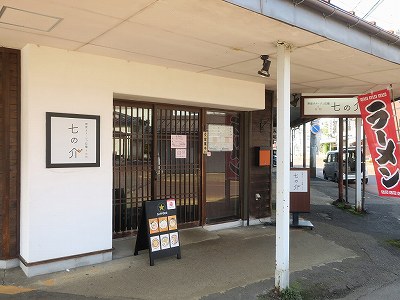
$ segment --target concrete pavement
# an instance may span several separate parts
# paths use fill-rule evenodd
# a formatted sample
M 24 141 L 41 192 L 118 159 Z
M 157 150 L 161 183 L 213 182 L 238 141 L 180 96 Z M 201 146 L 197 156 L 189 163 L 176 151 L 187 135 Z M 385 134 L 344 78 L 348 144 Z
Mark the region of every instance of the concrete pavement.
M 345 300 L 351 300 L 355 299 L 364 300 L 375 300 L 379 299 L 392 300 L 398 300 L 400 297 L 400 280 L 395 280 L 395 281 L 375 286 L 376 287 L 369 287 L 364 289 L 360 289 L 344 298 L 341 299 Z
M 134 238 L 116 241 L 113 261 L 103 264 L 85 267 L 27 279 L 20 269 L 2 271 L 0 291 L 0 299 L 161 299 L 257 299 L 257 295 L 265 293 L 274 286 L 275 244 L 275 227 L 260 225 L 213 231 L 208 231 L 202 228 L 181 230 L 182 260 L 171 257 L 156 260 L 153 267 L 149 267 L 148 254 L 145 250 L 137 256 L 133 256 Z M 388 245 L 385 240 L 400 238 L 400 212 L 398 199 L 383 199 L 369 194 L 366 200 L 369 213 L 363 216 L 357 216 L 329 204 L 338 197 L 335 183 L 322 180 L 311 180 L 312 212 L 302 216 L 314 222 L 315 230 L 303 229 L 291 229 L 290 254 L 291 284 L 301 289 L 305 299 L 398 299 L 396 291 L 400 290 L 400 250 Z
M 15 279 L 22 280 L 23 286 L 32 289 L 31 296 L 37 291 L 92 297 L 116 299 L 122 298 L 137 299 L 196 299 L 215 293 L 225 292 L 239 286 L 247 286 L 274 276 L 274 263 L 275 227 L 259 225 L 209 232 L 202 230 L 204 240 L 182 245 L 182 259 L 178 260 L 173 257 L 156 260 L 154 268 L 149 266 L 147 251 L 136 257 L 131 256 L 114 260 L 108 263 L 61 272 L 55 274 L 35 277 L 30 279 L 22 278 L 19 270 L 7 271 L 13 274 Z M 292 245 L 291 270 L 298 271 L 334 262 L 340 262 L 347 258 L 353 258 L 357 255 L 351 251 L 304 230 L 291 230 L 291 237 Z M 181 230 L 183 239 L 199 229 Z M 5 276 L 5 284 L 20 284 L 17 280 L 11 280 L 11 277 Z

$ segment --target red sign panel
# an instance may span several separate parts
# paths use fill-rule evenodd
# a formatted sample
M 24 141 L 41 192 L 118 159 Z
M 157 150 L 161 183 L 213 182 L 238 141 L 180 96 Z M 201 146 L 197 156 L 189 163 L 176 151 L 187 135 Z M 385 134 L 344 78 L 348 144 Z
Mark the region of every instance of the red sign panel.
M 400 157 L 400 152 L 397 135 L 395 121 L 393 113 L 389 90 L 383 90 L 368 94 L 358 96 L 358 101 L 366 135 L 374 166 L 379 195 L 381 196 L 400 197 L 400 164 L 398 160 Z

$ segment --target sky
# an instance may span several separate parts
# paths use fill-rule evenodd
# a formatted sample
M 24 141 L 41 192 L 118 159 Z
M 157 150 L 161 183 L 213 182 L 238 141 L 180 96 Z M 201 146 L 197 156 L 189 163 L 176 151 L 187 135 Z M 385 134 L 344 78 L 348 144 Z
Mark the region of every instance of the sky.
M 398 0 L 331 0 L 331 4 L 335 5 L 339 7 L 348 11 L 354 11 L 358 17 L 363 18 L 376 4 L 376 8 L 371 12 L 369 16 L 365 17 L 365 20 L 370 21 L 375 21 L 377 26 L 387 30 L 394 30 L 398 35 L 400 32 L 400 1 Z

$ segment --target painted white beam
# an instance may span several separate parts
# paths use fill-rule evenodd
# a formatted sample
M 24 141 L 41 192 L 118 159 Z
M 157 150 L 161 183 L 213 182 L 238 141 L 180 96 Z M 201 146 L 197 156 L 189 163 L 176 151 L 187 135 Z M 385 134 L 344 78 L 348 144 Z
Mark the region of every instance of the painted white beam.
M 361 185 L 362 181 L 361 164 L 362 157 L 361 156 L 361 127 L 362 125 L 361 118 L 356 118 L 356 192 L 355 196 L 356 200 L 356 210 L 360 212 L 362 209 L 362 196 Z
M 289 189 L 290 175 L 290 46 L 285 43 L 278 42 L 277 46 L 278 50 L 277 55 L 277 159 L 276 194 L 276 259 L 275 282 L 275 287 L 281 290 L 289 286 L 289 242 L 290 212 L 289 208 L 290 204 L 290 193 Z

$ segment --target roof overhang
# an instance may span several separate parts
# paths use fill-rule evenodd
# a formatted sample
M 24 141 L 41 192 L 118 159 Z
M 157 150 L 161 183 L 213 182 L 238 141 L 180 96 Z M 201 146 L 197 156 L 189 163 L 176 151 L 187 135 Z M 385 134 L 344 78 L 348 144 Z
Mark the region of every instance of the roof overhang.
M 307 31 L 317 35 L 375 56 L 398 64 L 400 63 L 400 37 L 389 31 L 387 31 L 360 18 L 351 13 L 332 5 L 328 1 L 310 0 L 270 0 L 266 1 L 252 0 L 227 0 L 225 1 L 250 10 L 265 16 L 285 23 Z
M 291 91 L 295 93 L 358 94 L 387 87 L 392 84 L 395 96 L 400 96 L 400 51 L 397 41 L 398 37 L 336 9 L 324 1 L 310 0 L 225 0 L 116 0 L 59 1 L 43 0 L 39 1 L 9 0 L 3 2 L 3 9 L 8 7 L 19 14 L 6 14 L 8 22 L 3 22 L 0 15 L 0 40 L 3 47 L 21 48 L 30 43 L 86 53 L 111 57 L 189 71 L 261 83 L 269 90 L 276 90 L 276 42 L 285 41 L 293 46 L 291 57 Z M 259 57 L 266 53 L 272 61 L 269 78 L 262 78 L 256 74 L 263 64 Z M 35 16 L 35 26 L 24 25 L 23 13 L 27 16 Z

